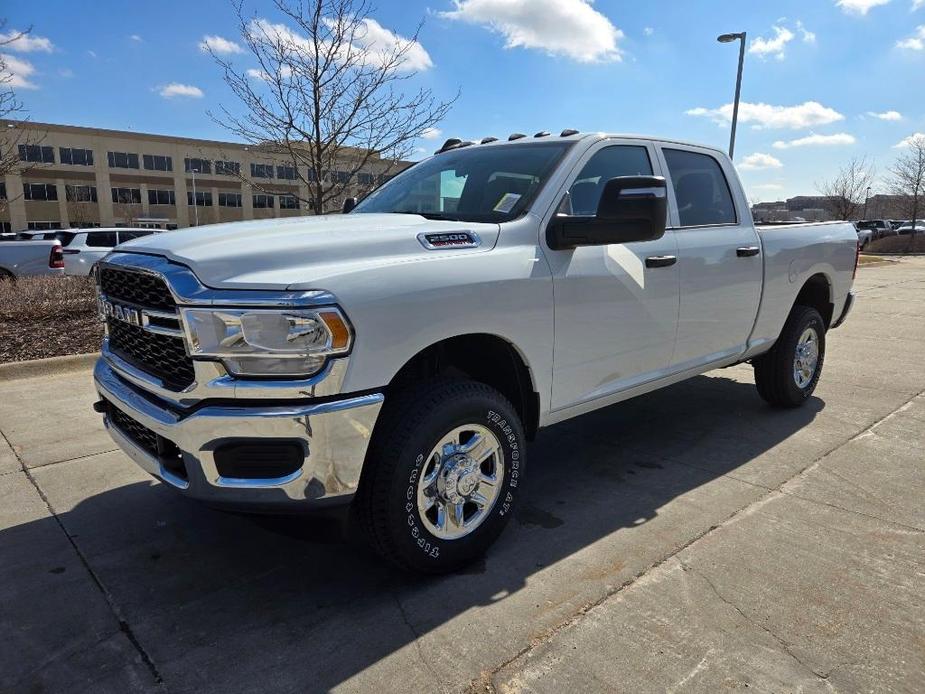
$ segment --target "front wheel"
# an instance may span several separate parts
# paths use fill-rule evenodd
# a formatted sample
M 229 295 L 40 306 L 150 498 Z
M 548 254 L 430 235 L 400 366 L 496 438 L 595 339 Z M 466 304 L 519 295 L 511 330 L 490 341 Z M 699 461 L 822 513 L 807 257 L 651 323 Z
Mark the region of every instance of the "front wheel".
M 819 312 L 812 307 L 797 305 L 792 311 L 774 347 L 767 353 L 755 359 L 753 363 L 757 389 L 763 399 L 774 406 L 792 408 L 803 404 L 813 393 L 820 377 L 825 356 L 825 324 Z
M 519 417 L 510 403 L 492 387 L 472 381 L 432 382 L 394 395 L 381 415 L 354 505 L 368 537 L 379 554 L 406 569 L 427 573 L 448 573 L 482 555 L 505 528 L 523 486 L 525 436 Z

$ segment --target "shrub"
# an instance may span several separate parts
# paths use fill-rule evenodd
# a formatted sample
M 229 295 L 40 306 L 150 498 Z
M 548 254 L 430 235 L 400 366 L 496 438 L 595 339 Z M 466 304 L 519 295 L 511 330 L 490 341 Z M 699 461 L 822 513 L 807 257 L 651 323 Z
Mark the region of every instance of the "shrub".
M 869 253 L 925 253 L 925 235 L 921 234 L 917 234 L 914 238 L 914 246 L 912 235 L 894 236 L 890 236 L 875 240 L 869 243 L 864 252 Z

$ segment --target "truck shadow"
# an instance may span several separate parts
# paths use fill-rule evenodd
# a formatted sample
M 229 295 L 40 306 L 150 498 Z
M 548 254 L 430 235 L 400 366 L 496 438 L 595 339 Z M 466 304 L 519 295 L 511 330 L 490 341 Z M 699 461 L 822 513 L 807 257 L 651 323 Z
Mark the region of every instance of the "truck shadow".
M 528 492 L 509 528 L 485 560 L 459 575 L 425 579 L 393 571 L 343 533 L 341 518 L 250 518 L 209 510 L 153 483 L 135 483 L 91 496 L 59 517 L 170 690 L 251 691 L 271 685 L 274 691 L 327 690 L 352 679 L 355 687 L 369 667 L 394 655 L 398 664 L 382 671 L 399 674 L 409 658 L 415 667 L 425 668 L 418 656 L 396 652 L 452 621 L 427 648 L 437 663 L 430 673 L 404 674 L 409 684 L 436 673 L 463 686 L 454 674 L 471 662 L 488 666 L 513 655 L 535 629 L 526 621 L 540 620 L 543 598 L 520 594 L 530 580 L 533 592 L 547 566 L 579 573 L 572 565 L 553 566 L 596 543 L 618 541 L 617 547 L 644 543 L 645 527 L 667 503 L 726 474 L 749 474 L 751 461 L 808 425 L 825 405 L 816 397 L 799 410 L 773 411 L 758 398 L 752 385 L 725 378 L 720 371 L 545 429 L 528 449 Z M 37 643 L 25 644 L 14 634 L 5 650 L 19 654 L 15 663 L 0 662 L 0 689 L 28 690 L 48 682 Z M 12 618 L 24 631 L 53 633 L 66 612 L 82 609 L 45 587 L 46 604 L 35 610 L 26 594 L 11 603 Z M 0 547 L 21 547 L 36 525 L 56 526 L 49 518 L 0 531 Z M 471 612 L 472 608 L 518 599 L 515 625 L 497 610 L 487 616 Z M 615 574 L 629 557 L 619 557 L 607 546 Z M 602 574 L 588 579 L 601 591 Z M 43 577 L 42 585 L 60 577 Z

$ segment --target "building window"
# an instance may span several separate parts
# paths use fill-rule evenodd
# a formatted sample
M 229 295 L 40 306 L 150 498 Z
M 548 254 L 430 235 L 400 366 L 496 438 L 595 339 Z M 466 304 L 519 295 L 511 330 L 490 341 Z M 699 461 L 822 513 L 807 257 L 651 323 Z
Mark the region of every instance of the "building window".
M 257 194 L 253 194 L 253 209 L 265 209 L 274 207 L 274 195 Z
M 212 173 L 211 162 L 210 160 L 198 158 L 185 158 L 184 163 L 186 173 L 211 174 Z
M 351 177 L 350 173 L 345 171 L 332 171 L 332 177 L 334 181 L 339 184 L 345 184 L 349 182 Z
M 242 207 L 242 195 L 239 193 L 218 193 L 218 206 L 239 208 Z
M 114 152 L 108 152 L 108 163 L 110 168 L 124 168 L 139 169 L 139 160 L 138 155 L 134 153 Z
M 252 163 L 251 166 L 251 176 L 255 178 L 273 178 L 273 165 L 256 164 Z
M 297 177 L 296 172 L 296 168 L 293 166 L 282 165 L 284 166 L 276 166 L 276 174 L 278 179 L 287 180 L 295 180 Z
M 279 198 L 279 205 L 280 209 L 299 209 L 299 201 L 295 196 L 291 195 L 280 195 Z
M 60 222 L 56 221 L 35 221 L 26 223 L 29 231 L 40 231 L 57 229 L 61 229 Z
M 70 222 L 70 228 L 98 228 L 102 225 L 98 222 Z
M 151 155 L 145 154 L 143 157 L 143 166 L 145 170 L 168 171 L 172 171 L 172 159 L 170 156 L 158 155 Z
M 56 184 L 32 183 L 24 183 L 24 196 L 25 200 L 42 201 L 53 201 L 58 199 Z
M 6 186 L 5 182 L 0 182 L 0 200 L 4 200 L 7 199 L 7 195 Z
M 29 162 L 46 163 L 55 163 L 53 147 L 49 146 L 29 145 L 19 145 L 18 147 L 20 160 Z
M 111 190 L 113 203 L 128 204 L 141 204 L 141 198 L 140 189 L 136 188 L 129 188 L 113 187 Z
M 195 195 L 195 206 L 210 207 L 213 205 L 212 192 L 197 191 Z M 192 191 L 187 191 L 188 204 L 189 206 L 193 206 L 193 195 Z
M 357 175 L 357 182 L 361 185 L 367 186 L 374 184 L 375 178 L 373 174 L 365 172 L 359 172 Z
M 172 190 L 148 189 L 149 205 L 175 205 L 175 192 Z
M 0 233 L 11 233 L 12 231 L 11 222 L 0 221 Z
M 98 202 L 96 186 L 86 185 L 65 185 L 66 196 L 66 200 L 70 202 Z
M 240 176 L 240 162 L 217 160 L 215 162 L 215 173 L 218 175 L 229 175 Z
M 176 230 L 179 226 L 175 223 L 167 223 L 165 226 L 166 230 Z
M 66 164 L 90 166 L 94 165 L 93 151 L 88 149 L 59 147 L 60 164 Z

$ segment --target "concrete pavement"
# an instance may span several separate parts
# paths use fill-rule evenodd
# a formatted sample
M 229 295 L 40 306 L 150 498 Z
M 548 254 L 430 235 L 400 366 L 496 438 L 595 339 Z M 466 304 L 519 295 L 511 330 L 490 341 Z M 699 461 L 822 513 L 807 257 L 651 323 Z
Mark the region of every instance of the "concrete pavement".
M 718 372 L 546 429 L 530 449 L 529 497 L 486 561 L 462 575 L 426 580 L 395 573 L 342 534 L 338 519 L 257 519 L 219 513 L 178 497 L 137 470 L 110 442 L 90 405 L 94 399 L 88 372 L 4 382 L 0 407 L 0 691 L 460 691 L 711 691 L 746 687 L 760 691 L 925 691 L 925 373 L 925 258 L 863 268 L 858 276 L 859 303 L 847 324 L 830 334 L 825 369 L 815 397 L 800 411 L 771 411 L 757 397 L 747 365 Z

